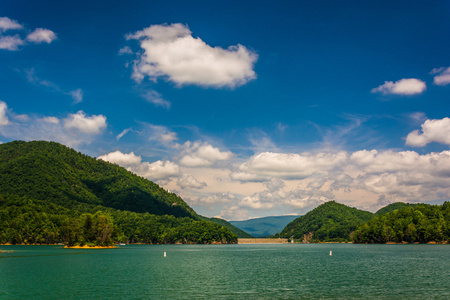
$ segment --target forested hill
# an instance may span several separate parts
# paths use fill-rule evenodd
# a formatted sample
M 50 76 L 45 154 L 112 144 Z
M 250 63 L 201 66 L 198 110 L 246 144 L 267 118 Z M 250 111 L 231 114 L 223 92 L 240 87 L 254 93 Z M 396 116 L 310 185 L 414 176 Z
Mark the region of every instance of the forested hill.
M 284 238 L 293 238 L 297 240 L 308 242 L 338 242 L 351 241 L 350 233 L 355 230 L 357 226 L 368 221 L 373 218 L 374 214 L 344 205 L 331 200 L 319 206 L 306 214 L 296 219 L 287 225 L 280 234 L 275 235 Z
M 62 243 L 69 245 L 109 246 L 119 242 L 156 244 L 169 243 L 237 243 L 237 237 L 228 228 L 199 216 L 179 196 L 168 192 L 152 182 L 136 175 L 116 165 L 84 155 L 62 145 L 52 142 L 23 142 L 17 141 L 0 145 L 0 243 L 21 244 L 49 244 Z
M 380 215 L 366 223 L 359 226 L 353 235 L 353 242 L 358 243 L 427 243 L 431 242 L 444 243 L 448 243 L 450 236 L 450 202 L 446 202 L 441 205 L 420 204 L 409 206 L 403 206 L 403 208 L 395 210 L 389 213 Z
M 0 145 L 0 194 L 9 195 L 25 196 L 32 199 L 48 201 L 67 208 L 76 208 L 84 205 L 93 206 L 101 206 L 141 213 L 146 212 L 157 215 L 172 215 L 178 217 L 191 217 L 197 219 L 197 214 L 178 196 L 165 190 L 156 184 L 146 179 L 140 177 L 116 165 L 87 156 L 65 146 L 54 142 L 35 141 L 29 142 L 16 141 Z
M 413 207 L 421 204 L 406 203 L 402 202 L 396 202 L 391 204 L 390 204 L 378 210 L 375 214 L 377 216 L 379 216 L 385 214 L 390 213 L 396 210 L 401 209 L 408 207 Z

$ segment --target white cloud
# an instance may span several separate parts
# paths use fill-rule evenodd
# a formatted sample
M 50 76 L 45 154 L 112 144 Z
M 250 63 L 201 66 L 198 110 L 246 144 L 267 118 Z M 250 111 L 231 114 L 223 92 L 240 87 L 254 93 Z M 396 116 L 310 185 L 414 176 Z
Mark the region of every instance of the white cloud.
M 448 68 L 443 68 L 433 69 L 430 73 L 434 75 L 437 74 L 434 78 L 434 84 L 444 86 L 442 85 L 446 85 L 450 84 L 450 67 L 446 67 Z
M 178 177 L 180 174 L 179 166 L 169 161 L 163 161 L 159 160 L 155 162 L 151 163 L 147 162 L 142 162 L 141 156 L 137 156 L 132 152 L 128 154 L 118 151 L 114 152 L 100 156 L 97 158 L 113 163 L 115 163 L 138 175 L 146 178 L 153 181 L 162 181 L 169 180 L 173 177 Z
M 19 35 L 15 35 L 13 36 L 0 36 L 0 49 L 2 49 L 12 51 L 16 51 L 20 48 L 18 47 L 21 46 L 25 44 L 25 42 L 21 39 Z
M 33 43 L 42 43 L 44 42 L 48 44 L 57 39 L 57 38 L 56 34 L 52 31 L 48 29 L 41 28 L 37 28 L 26 37 L 27 41 L 29 41 Z
M 253 156 L 240 166 L 238 171 L 231 174 L 232 179 L 237 180 L 245 181 L 246 177 L 250 180 L 261 180 L 273 178 L 296 179 L 302 179 L 317 173 L 321 173 L 328 172 L 343 165 L 347 159 L 347 154 L 343 152 L 336 153 L 294 154 L 265 152 Z
M 106 117 L 102 115 L 97 115 L 87 116 L 83 111 L 79 111 L 75 114 L 70 114 L 67 118 L 63 120 L 64 124 L 64 128 L 70 130 L 76 130 L 83 133 L 90 134 L 100 134 L 107 126 L 106 121 Z
M 74 104 L 82 102 L 83 98 L 83 91 L 81 89 L 78 89 L 71 91 L 68 93 L 72 98 L 74 100 Z
M 87 117 L 79 112 L 77 115 L 70 114 L 64 119 L 60 120 L 59 118 L 51 116 L 37 116 L 33 114 L 16 114 L 8 108 L 6 102 L 0 101 L 0 136 L 10 139 L 27 141 L 36 140 L 54 141 L 75 148 L 82 144 L 90 144 L 94 139 L 98 139 L 98 135 L 99 131 L 94 130 L 94 126 L 88 124 L 97 119 L 101 120 L 100 116 Z M 83 116 L 87 124 L 83 124 L 83 119 L 75 120 L 77 116 Z M 98 122 L 99 128 L 103 127 L 102 122 Z
M 60 122 L 60 120 L 58 118 L 54 117 L 44 117 L 42 120 L 49 123 L 55 124 L 59 124 Z
M 0 32 L 4 32 L 8 30 L 16 30 L 23 29 L 23 26 L 16 21 L 11 19 L 7 17 L 0 17 Z
M 406 138 L 406 144 L 411 146 L 420 147 L 427 145 L 429 143 L 435 142 L 443 144 L 450 145 L 450 118 L 446 117 L 447 118 L 439 119 L 427 120 L 421 125 L 421 129 L 422 133 L 418 130 L 412 131 Z
M 120 152 L 121 151 L 116 151 L 98 157 L 98 160 L 99 159 L 113 163 L 121 166 L 126 168 L 140 165 L 142 160 L 140 156 L 137 156 L 132 152 L 128 154 Z
M 387 81 L 382 85 L 378 87 L 371 90 L 372 93 L 381 93 L 384 95 L 394 94 L 397 95 L 412 95 L 419 94 L 423 93 L 426 89 L 426 83 L 418 79 L 412 78 L 402 79 L 398 81 L 394 82 L 390 81 Z
M 178 179 L 177 183 L 181 188 L 186 189 L 194 188 L 195 189 L 201 189 L 207 186 L 208 185 L 204 182 L 199 181 L 198 179 L 190 175 L 186 174 L 182 174 Z
M 12 51 L 16 51 L 19 50 L 19 46 L 27 45 L 26 41 L 34 43 L 40 43 L 44 42 L 49 43 L 56 39 L 56 34 L 52 31 L 48 29 L 40 28 L 36 29 L 27 36 L 25 40 L 18 34 L 12 35 L 2 36 L 1 32 L 5 32 L 9 30 L 21 30 L 25 28 L 16 21 L 12 20 L 7 17 L 0 17 L 0 50 L 1 49 Z
M 188 27 L 182 24 L 173 24 L 169 25 L 154 25 L 126 36 L 127 40 L 134 39 L 139 41 L 141 47 L 144 51 L 135 62 L 132 77 L 139 82 L 146 76 L 155 81 L 161 76 L 179 85 L 194 85 L 216 87 L 236 87 L 244 84 L 256 77 L 253 67 L 258 58 L 257 54 L 240 45 L 231 46 L 226 49 L 218 47 L 211 47 L 199 38 L 194 38 Z
M 4 102 L 0 100 L 0 126 L 8 125 L 10 123 L 7 116 L 6 115 L 7 108 L 7 104 Z
M 169 101 L 164 100 L 162 96 L 157 92 L 153 90 L 149 90 L 151 91 L 148 91 L 143 95 L 142 96 L 144 99 L 150 103 L 154 104 L 156 106 L 160 106 L 165 108 L 168 109 L 170 108 L 171 104 Z
M 241 220 L 248 220 L 249 218 L 249 214 L 248 210 L 242 208 L 236 205 L 232 205 L 226 207 L 222 209 L 219 216 L 218 217 L 229 221 L 234 220 L 236 221 Z
M 220 149 L 216 148 L 205 142 L 196 142 L 192 143 L 187 141 L 183 146 L 184 150 L 182 151 L 181 156 L 182 156 L 179 161 L 182 165 L 190 167 L 204 167 L 211 166 L 215 163 L 221 161 L 225 161 L 230 159 L 234 157 L 233 153 L 229 151 L 220 151 Z

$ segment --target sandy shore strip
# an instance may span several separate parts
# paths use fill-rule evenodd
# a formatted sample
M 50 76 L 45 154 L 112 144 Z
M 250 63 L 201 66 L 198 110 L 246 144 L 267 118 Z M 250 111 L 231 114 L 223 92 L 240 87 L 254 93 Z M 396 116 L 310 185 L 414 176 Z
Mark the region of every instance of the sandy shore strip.
M 288 239 L 282 238 L 238 238 L 238 244 L 281 244 L 288 243 Z

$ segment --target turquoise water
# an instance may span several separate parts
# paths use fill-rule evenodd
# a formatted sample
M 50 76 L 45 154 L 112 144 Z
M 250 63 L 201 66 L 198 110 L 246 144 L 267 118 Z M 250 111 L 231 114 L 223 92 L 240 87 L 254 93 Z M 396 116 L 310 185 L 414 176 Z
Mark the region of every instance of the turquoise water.
M 4 250 L 14 250 L 14 253 L 0 253 L 0 299 L 7 299 L 296 299 L 300 298 L 309 299 L 380 299 L 450 299 L 450 245 L 363 245 L 341 244 L 263 244 L 259 245 L 129 245 L 114 249 L 64 249 L 60 246 L 0 246 Z M 167 257 L 162 256 L 166 251 Z

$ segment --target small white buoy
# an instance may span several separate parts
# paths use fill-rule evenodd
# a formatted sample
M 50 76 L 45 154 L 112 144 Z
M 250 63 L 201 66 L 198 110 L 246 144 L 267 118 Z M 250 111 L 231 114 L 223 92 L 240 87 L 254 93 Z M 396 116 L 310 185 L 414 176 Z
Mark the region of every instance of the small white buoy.
M 332 256 L 332 251 L 330 249 L 330 254 L 328 255 Z
M 164 252 L 164 257 L 166 257 L 166 252 Z M 331 254 L 330 253 L 330 255 L 331 255 Z

